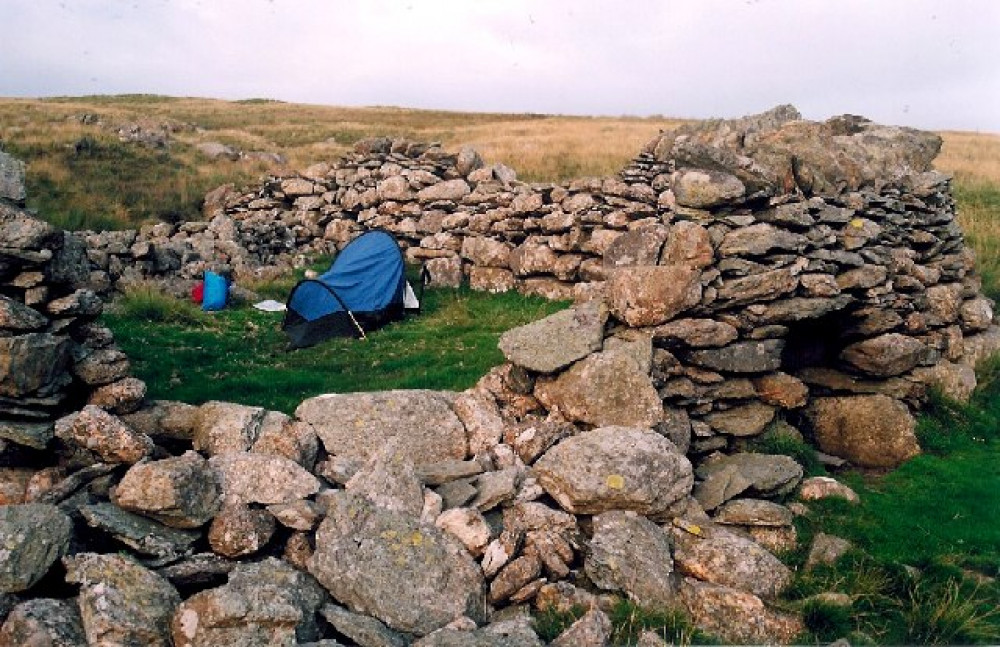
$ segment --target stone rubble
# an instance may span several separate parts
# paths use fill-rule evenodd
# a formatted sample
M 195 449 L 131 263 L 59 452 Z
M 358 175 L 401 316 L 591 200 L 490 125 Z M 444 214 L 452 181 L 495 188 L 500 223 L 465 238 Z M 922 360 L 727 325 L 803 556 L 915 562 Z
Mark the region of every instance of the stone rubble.
M 797 491 L 803 500 L 854 494 L 835 482 L 802 479 L 804 469 L 789 456 L 742 452 L 770 427 L 796 427 L 834 462 L 889 469 L 918 452 L 912 418 L 932 385 L 970 394 L 975 363 L 1000 348 L 1000 334 L 955 221 L 949 179 L 929 168 L 940 141 L 931 135 L 844 116 L 813 124 L 785 106 L 761 116 L 689 126 L 659 136 L 616 177 L 549 185 L 521 183 L 509 167 L 485 164 L 478 154 L 388 138 L 365 140 L 342 161 L 267 181 L 251 194 L 225 189 L 206 202 L 206 221 L 144 226 L 140 231 L 66 234 L 20 209 L 17 186 L 0 195 L 0 389 L 0 638 L 71 644 L 102 641 L 184 645 L 541 645 L 523 609 L 581 605 L 590 611 L 553 644 L 605 644 L 610 595 L 684 609 L 699 628 L 724 641 L 791 642 L 803 630 L 802 620 L 774 606 L 791 575 L 773 553 L 796 546 L 792 504 L 777 503 Z M 461 394 L 423 390 L 315 396 L 301 403 L 293 416 L 239 404 L 148 401 L 109 331 L 95 323 L 102 305 L 95 295 L 136 280 L 164 279 L 179 291 L 208 267 L 227 265 L 240 276 L 264 276 L 341 246 L 358 232 L 377 226 L 397 234 L 410 261 L 425 263 L 435 283 L 578 300 L 573 308 L 504 334 L 499 347 L 507 360 Z M 833 540 L 815 548 L 817 562 L 847 548 Z

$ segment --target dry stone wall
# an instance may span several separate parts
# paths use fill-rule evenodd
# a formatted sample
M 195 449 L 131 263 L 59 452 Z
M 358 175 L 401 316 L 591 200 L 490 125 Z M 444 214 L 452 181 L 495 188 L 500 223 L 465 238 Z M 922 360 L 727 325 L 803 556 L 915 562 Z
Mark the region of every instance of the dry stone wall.
M 613 595 L 650 607 L 680 607 L 706 632 L 733 643 L 793 642 L 804 628 L 792 605 L 776 603 L 793 575 L 773 554 L 798 544 L 793 518 L 813 498 L 857 496 L 831 478 L 803 479 L 803 468 L 789 456 L 740 452 L 763 433 L 803 434 L 818 445 L 827 463 L 889 468 L 917 452 L 912 413 L 934 384 L 961 398 L 974 386 L 973 364 L 1000 347 L 1000 335 L 958 230 L 947 178 L 928 169 L 938 142 L 929 135 L 845 117 L 814 125 L 786 107 L 756 117 L 685 128 L 658 136 L 618 178 L 576 181 L 565 186 L 520 184 L 505 166 L 484 166 L 475 154 L 388 140 L 366 142 L 340 164 L 269 182 L 254 195 L 220 192 L 210 202 L 210 221 L 89 237 L 88 244 L 39 222 L 0 195 L 0 350 L 2 457 L 0 476 L 0 644 L 297 645 L 542 645 L 523 608 L 591 609 L 552 645 L 605 645 Z M 301 403 L 293 415 L 230 403 L 145 402 L 109 332 L 92 324 L 101 303 L 84 285 L 153 277 L 194 277 L 207 264 L 226 263 L 243 276 L 339 245 L 371 226 L 398 232 L 411 259 L 426 261 L 439 282 L 575 298 L 574 307 L 504 334 L 499 345 L 507 361 L 464 392 L 400 391 L 316 396 Z M 809 560 L 832 559 L 845 542 L 822 536 Z

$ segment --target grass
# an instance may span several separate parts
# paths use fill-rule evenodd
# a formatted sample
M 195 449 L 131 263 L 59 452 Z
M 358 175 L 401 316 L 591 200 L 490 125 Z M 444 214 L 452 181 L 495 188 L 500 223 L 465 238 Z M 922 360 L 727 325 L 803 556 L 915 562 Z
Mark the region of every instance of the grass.
M 856 596 L 850 613 L 851 643 L 910 644 L 987 644 L 1000 642 L 1000 525 L 1000 381 L 1000 357 L 980 368 L 981 384 L 970 404 L 962 405 L 936 397 L 919 422 L 918 432 L 924 452 L 890 473 L 878 476 L 857 473 L 840 476 L 861 495 L 858 506 L 839 500 L 810 502 L 811 515 L 798 521 L 801 549 L 783 557 L 798 573 L 789 597 L 800 600 L 819 592 L 834 591 Z M 820 531 L 847 538 L 858 548 L 835 565 L 806 572 L 801 568 L 812 537 Z M 806 619 L 814 639 L 823 641 L 844 627 L 843 612 L 820 605 L 806 609 Z
M 534 321 L 565 306 L 513 293 L 495 296 L 476 292 L 430 289 L 424 294 L 423 313 L 370 334 L 367 340 L 334 339 L 309 349 L 286 352 L 286 336 L 280 331 L 281 313 L 264 313 L 247 306 L 208 314 L 170 297 L 152 294 L 149 289 L 137 289 L 125 295 L 103 319 L 114 331 L 120 346 L 132 360 L 133 374 L 147 382 L 149 397 L 197 404 L 216 399 L 260 406 L 289 413 L 304 399 L 321 393 L 368 391 L 398 388 L 420 388 L 461 390 L 469 387 L 503 358 L 496 344 L 501 333 L 515 326 Z
M 628 600 L 618 599 L 608 614 L 612 625 L 612 632 L 610 641 L 612 645 L 634 645 L 642 632 L 649 631 L 671 644 L 679 645 L 702 644 L 717 644 L 718 641 L 694 628 L 683 612 L 671 609 L 649 609 L 641 607 Z M 553 640 L 587 612 L 584 607 L 575 607 L 568 611 L 562 612 L 550 608 L 539 610 L 535 615 L 534 627 L 539 637 L 546 642 Z

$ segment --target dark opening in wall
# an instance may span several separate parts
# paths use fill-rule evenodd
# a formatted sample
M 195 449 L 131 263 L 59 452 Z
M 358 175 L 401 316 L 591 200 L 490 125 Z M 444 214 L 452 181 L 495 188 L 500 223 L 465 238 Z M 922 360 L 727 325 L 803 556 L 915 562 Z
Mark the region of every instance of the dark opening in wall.
M 843 348 L 856 339 L 849 338 L 846 332 L 850 328 L 851 322 L 850 312 L 838 311 L 818 318 L 791 323 L 788 327 L 785 347 L 782 353 L 782 370 L 792 374 L 801 369 L 809 367 L 823 367 L 836 368 L 839 363 L 838 358 Z

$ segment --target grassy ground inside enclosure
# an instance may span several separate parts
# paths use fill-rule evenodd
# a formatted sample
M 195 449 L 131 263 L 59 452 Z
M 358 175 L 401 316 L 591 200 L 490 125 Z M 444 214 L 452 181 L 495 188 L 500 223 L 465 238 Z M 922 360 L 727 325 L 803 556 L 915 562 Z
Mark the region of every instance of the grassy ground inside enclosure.
M 489 161 L 506 162 L 528 181 L 559 181 L 581 176 L 613 174 L 661 129 L 680 122 L 665 118 L 599 118 L 438 112 L 385 108 L 339 108 L 254 100 L 239 102 L 145 96 L 0 100 L 0 146 L 28 161 L 29 205 L 53 222 L 67 228 L 121 228 L 152 220 L 198 219 L 203 193 L 224 182 L 252 183 L 263 173 L 302 168 L 318 161 L 333 161 L 363 136 L 388 135 L 440 141 L 449 149 L 471 144 Z M 797 520 L 801 549 L 780 556 L 795 572 L 795 582 L 778 605 L 803 612 L 809 631 L 800 642 L 819 645 L 846 636 L 854 644 L 1000 644 L 1000 359 L 979 368 L 980 386 L 969 406 L 936 399 L 920 420 L 918 432 L 924 452 L 888 475 L 848 471 L 834 474 L 861 494 L 858 506 L 839 502 L 810 503 L 810 514 Z M 313 348 L 286 353 L 280 313 L 263 313 L 244 305 L 212 314 L 139 286 L 117 300 L 102 318 L 132 361 L 134 374 L 147 382 L 150 397 L 199 403 L 218 398 L 291 413 L 302 399 L 322 393 L 408 388 L 465 389 L 503 359 L 496 345 L 501 332 L 542 317 L 566 305 L 513 294 L 491 295 L 463 290 L 427 290 L 422 315 L 389 326 L 364 340 L 334 339 Z M 986 294 L 1000 299 L 1000 134 L 945 132 L 936 168 L 953 174 L 960 221 L 977 255 Z M 641 628 L 651 628 L 675 643 L 710 642 L 673 611 L 622 604 L 613 613 L 616 644 L 630 644 Z M 819 531 L 848 538 L 856 547 L 835 565 L 807 571 L 803 565 L 812 538 Z M 263 162 L 209 160 L 195 146 L 210 141 L 285 155 L 289 162 L 283 169 Z M 113 126 L 139 122 L 175 125 L 168 149 L 152 149 L 119 140 Z M 757 449 L 794 455 L 814 474 L 825 473 L 809 447 L 785 437 L 762 442 Z M 575 615 L 544 614 L 537 620 L 540 635 L 553 638 Z M 251 287 L 262 295 L 284 301 L 296 277 Z M 847 607 L 810 598 L 823 591 L 850 595 Z M 105 126 L 83 123 L 83 115 L 96 115 Z

